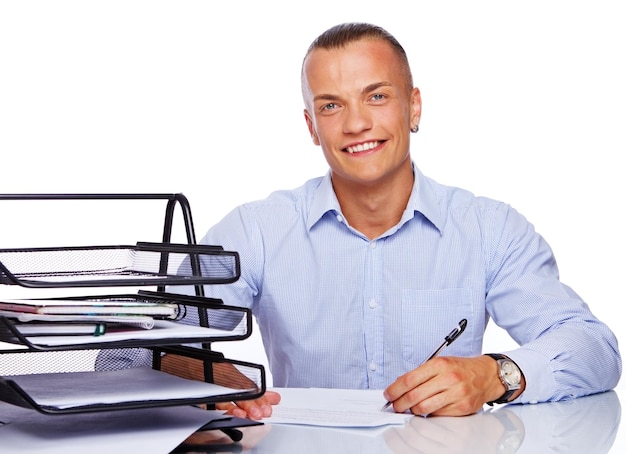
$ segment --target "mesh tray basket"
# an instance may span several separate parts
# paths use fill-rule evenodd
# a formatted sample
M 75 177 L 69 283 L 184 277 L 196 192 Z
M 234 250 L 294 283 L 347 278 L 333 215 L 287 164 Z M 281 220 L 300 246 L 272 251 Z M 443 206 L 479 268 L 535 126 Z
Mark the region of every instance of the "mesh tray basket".
M 160 346 L 242 340 L 250 336 L 252 329 L 252 319 L 250 309 L 226 305 L 220 299 L 160 292 L 140 291 L 135 295 L 130 294 L 55 298 L 54 303 L 77 302 L 89 309 L 105 303 L 130 303 L 140 310 L 142 305 L 165 305 L 174 310 L 176 316 L 172 319 L 163 319 L 147 315 L 89 314 L 84 315 L 68 314 L 47 315 L 4 311 L 0 310 L 0 341 L 14 345 L 12 350 L 6 345 L 3 352 L 42 351 L 51 351 L 55 350 Z M 102 335 L 80 334 L 73 331 L 73 326 L 104 326 Z M 49 331 L 60 325 L 66 329 L 65 333 Z M 72 304 L 68 309 L 79 312 Z
M 265 371 L 262 365 L 224 358 L 220 353 L 208 350 L 185 347 L 158 349 L 131 349 L 105 350 L 105 358 L 96 358 L 95 365 L 89 370 L 46 373 L 30 373 L 0 377 L 0 400 L 15 405 L 36 410 L 48 415 L 183 405 L 212 404 L 225 401 L 255 399 L 263 395 L 266 389 Z M 53 354 L 67 356 L 78 352 L 66 351 Z M 48 351 L 42 353 L 23 353 L 28 356 L 48 355 Z
M 171 285 L 203 285 L 232 283 L 240 277 L 240 266 L 238 252 L 223 251 L 221 246 L 139 242 L 134 246 L 99 246 L 52 248 L 12 249 L 0 249 L 0 284 L 11 284 L 26 287 L 71 287 Z

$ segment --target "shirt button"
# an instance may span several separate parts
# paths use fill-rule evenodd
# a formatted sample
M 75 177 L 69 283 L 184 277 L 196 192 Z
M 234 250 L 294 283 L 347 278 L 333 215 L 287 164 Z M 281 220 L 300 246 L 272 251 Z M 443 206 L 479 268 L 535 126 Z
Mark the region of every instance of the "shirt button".
M 375 249 L 376 248 L 376 244 L 378 244 L 374 241 L 373 241 L 371 242 L 370 243 L 370 247 L 371 249 Z
M 343 222 L 343 218 L 342 215 L 337 215 L 336 218 L 338 222 Z
M 376 371 L 377 367 L 376 363 L 373 361 L 372 361 L 369 366 L 370 370 L 372 371 Z
M 375 309 L 377 307 L 377 303 L 375 299 L 371 299 L 369 302 L 369 306 L 371 309 Z

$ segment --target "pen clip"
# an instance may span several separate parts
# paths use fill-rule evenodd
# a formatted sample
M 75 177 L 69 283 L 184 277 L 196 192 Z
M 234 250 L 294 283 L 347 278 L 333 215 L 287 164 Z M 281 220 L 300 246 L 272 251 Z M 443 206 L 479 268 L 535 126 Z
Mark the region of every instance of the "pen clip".
M 444 344 L 448 346 L 462 334 L 465 329 L 467 325 L 467 319 L 463 319 L 459 322 L 458 327 L 457 327 L 452 330 L 445 338 L 446 344 Z

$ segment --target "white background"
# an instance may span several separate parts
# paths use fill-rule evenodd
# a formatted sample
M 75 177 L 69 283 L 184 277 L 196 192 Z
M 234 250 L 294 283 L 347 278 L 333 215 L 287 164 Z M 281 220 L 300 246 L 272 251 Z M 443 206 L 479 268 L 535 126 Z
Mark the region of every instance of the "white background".
M 264 197 L 274 189 L 292 188 L 327 171 L 321 151 L 310 142 L 303 118 L 299 76 L 301 60 L 310 42 L 326 28 L 344 21 L 369 21 L 383 26 L 398 38 L 408 53 L 424 104 L 420 132 L 413 137 L 412 154 L 422 171 L 436 180 L 510 203 L 530 219 L 555 250 L 563 281 L 573 287 L 622 340 L 626 334 L 622 321 L 625 244 L 623 157 L 626 147 L 626 71 L 624 63 L 625 17 L 619 1 L 487 1 L 363 0 L 299 2 L 271 1 L 44 1 L 0 0 L 0 193 L 71 192 L 183 192 L 191 203 L 198 236 L 238 203 Z M 125 234 L 129 241 L 157 239 L 161 221 L 131 210 L 112 216 L 96 205 L 80 208 L 82 225 L 43 205 L 15 206 L 12 201 L 0 206 L 0 247 L 114 243 Z M 223 345 L 222 350 L 236 357 L 262 362 L 258 337 L 239 345 Z M 485 350 L 500 351 L 512 346 L 506 334 L 489 327 Z

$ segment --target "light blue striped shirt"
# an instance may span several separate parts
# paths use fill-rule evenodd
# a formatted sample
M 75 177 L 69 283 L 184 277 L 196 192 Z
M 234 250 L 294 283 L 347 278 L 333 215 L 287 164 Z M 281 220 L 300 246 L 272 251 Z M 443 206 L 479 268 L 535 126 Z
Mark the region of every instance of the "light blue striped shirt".
M 506 353 L 521 367 L 528 383 L 520 403 L 561 399 L 612 389 L 621 375 L 621 361 L 615 335 L 591 313 L 587 305 L 570 288 L 560 282 L 556 263 L 548 244 L 525 218 L 506 204 L 473 195 L 467 191 L 438 184 L 415 169 L 415 183 L 406 209 L 398 225 L 371 241 L 347 224 L 332 188 L 330 175 L 310 180 L 298 189 L 273 193 L 266 199 L 238 206 L 208 232 L 201 243 L 222 245 L 226 249 L 240 252 L 242 276 L 235 284 L 209 286 L 206 294 L 223 299 L 226 304 L 249 306 L 258 320 L 275 387 L 385 388 L 402 374 L 420 365 L 464 317 L 468 320 L 466 332 L 444 351 L 446 355 L 473 356 L 481 354 L 484 330 L 490 318 L 509 333 L 521 347 Z

